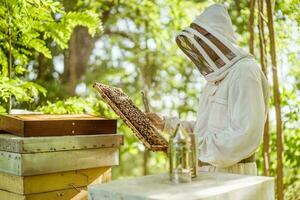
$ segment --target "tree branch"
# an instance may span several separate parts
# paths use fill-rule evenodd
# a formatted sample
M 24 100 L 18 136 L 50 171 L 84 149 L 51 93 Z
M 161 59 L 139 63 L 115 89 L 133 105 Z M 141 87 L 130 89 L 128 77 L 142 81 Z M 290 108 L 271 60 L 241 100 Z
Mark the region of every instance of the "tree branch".
M 108 35 L 118 35 L 131 40 L 133 41 L 134 40 L 127 32 L 123 31 L 119 31 L 105 30 L 103 34 Z

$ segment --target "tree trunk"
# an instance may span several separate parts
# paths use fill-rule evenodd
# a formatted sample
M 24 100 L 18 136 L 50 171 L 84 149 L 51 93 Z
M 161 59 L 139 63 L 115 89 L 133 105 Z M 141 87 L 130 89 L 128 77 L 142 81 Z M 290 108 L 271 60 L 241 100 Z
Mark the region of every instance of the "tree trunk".
M 38 56 L 37 60 L 38 62 L 38 74 L 37 79 L 40 80 L 46 81 L 50 81 L 54 78 L 52 76 L 53 68 L 53 64 L 52 60 L 47 58 L 42 54 L 40 53 Z
M 264 27 L 263 15 L 264 13 L 264 1 L 262 0 L 258 0 L 258 24 L 259 36 L 260 56 L 260 61 L 262 69 L 266 77 L 267 78 L 268 78 L 267 73 L 267 69 L 266 54 L 266 45 L 264 35 L 265 34 Z M 264 127 L 263 142 L 263 150 L 262 154 L 263 158 L 263 173 L 266 177 L 270 175 L 270 156 L 269 149 L 270 151 L 269 142 L 269 116 L 267 116 L 266 122 Z
M 75 89 L 78 82 L 78 81 L 85 72 L 87 68 L 88 64 L 89 57 L 94 47 L 94 43 L 93 39 L 89 34 L 87 28 L 81 27 L 76 27 L 73 33 L 69 42 L 69 47 L 64 53 L 64 72 L 62 78 L 63 83 L 66 84 L 67 90 L 69 95 L 75 95 Z
M 250 35 L 249 40 L 249 51 L 253 56 L 254 54 L 255 43 L 254 40 L 254 27 L 255 11 L 255 4 L 256 0 L 250 0 L 250 9 L 249 30 Z
M 278 200 L 282 200 L 284 199 L 283 192 L 284 188 L 283 187 L 283 143 L 282 122 L 281 115 L 280 96 L 279 85 L 277 71 L 276 51 L 275 40 L 273 21 L 273 17 L 272 4 L 271 0 L 266 0 L 267 11 L 268 21 L 268 25 L 270 41 L 270 51 L 272 66 L 273 86 L 274 100 L 276 116 L 276 130 L 277 136 L 276 140 L 277 152 L 277 194 Z
M 71 37 L 69 42 L 68 49 L 63 51 L 64 57 L 64 71 L 60 78 L 67 92 L 65 96 L 71 96 L 75 94 L 75 89 L 79 79 L 84 75 L 88 66 L 89 57 L 92 52 L 95 43 L 102 35 L 102 33 L 96 33 L 96 36 L 92 38 L 89 34 L 87 28 L 79 26 L 74 29 Z M 42 55 L 38 57 L 39 67 L 38 65 L 39 70 L 38 79 L 45 80 L 49 80 L 53 79 L 52 75 L 53 69 L 53 64 L 51 60 L 44 58 Z M 109 19 L 110 13 L 115 5 L 113 0 L 112 2 L 106 2 L 107 9 L 103 10 L 102 15 L 100 16 L 103 26 L 108 19 Z M 63 4 L 66 11 L 72 11 L 76 10 L 76 6 L 79 0 L 62 0 Z
M 8 78 L 11 79 L 12 77 L 12 51 L 11 36 L 11 29 L 10 27 L 8 31 L 9 33 L 9 56 L 8 71 Z M 7 109 L 7 113 L 10 114 L 12 109 L 12 96 L 9 96 L 8 100 Z
M 69 95 L 74 95 L 76 86 L 79 80 L 86 71 L 88 64 L 89 58 L 95 45 L 95 43 L 102 35 L 96 35 L 93 39 L 89 34 L 87 28 L 78 26 L 74 30 L 69 43 L 69 48 L 65 50 L 64 55 L 64 72 L 62 76 L 62 82 L 66 85 Z M 103 26 L 109 18 L 112 9 L 114 5 L 114 1 L 107 3 L 108 10 L 104 10 L 100 18 Z M 65 8 L 69 11 L 74 10 L 74 9 L 78 1 L 70 0 L 64 0 L 63 3 Z
M 10 80 L 12 77 L 12 67 L 13 63 L 12 50 L 12 21 L 11 23 L 12 17 L 11 10 L 12 8 L 7 4 L 7 0 L 6 2 L 8 13 L 8 19 L 7 24 L 8 22 L 8 36 L 9 50 L 8 55 L 9 53 L 8 60 L 8 65 L 7 74 L 3 74 L 6 75 L 7 75 Z M 12 105 L 12 96 L 9 96 L 7 104 L 7 113 L 9 114 L 11 113 Z
M 143 175 L 147 175 L 149 174 L 148 169 L 149 155 L 150 154 L 149 150 L 145 148 L 145 151 L 143 153 Z
M 269 127 L 269 113 L 267 116 L 266 122 L 264 127 L 263 142 L 263 175 L 266 176 L 270 176 L 270 148 Z

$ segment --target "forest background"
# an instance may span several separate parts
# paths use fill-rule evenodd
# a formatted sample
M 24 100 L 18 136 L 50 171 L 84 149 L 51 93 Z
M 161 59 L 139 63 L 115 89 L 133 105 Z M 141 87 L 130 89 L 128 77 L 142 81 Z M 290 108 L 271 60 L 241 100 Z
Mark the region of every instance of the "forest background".
M 175 34 L 188 25 L 207 6 L 213 3 L 225 3 L 237 32 L 239 45 L 250 51 L 261 65 L 269 80 L 271 94 L 269 118 L 265 128 L 264 140 L 257 154 L 258 160 L 259 174 L 277 177 L 277 199 L 300 199 L 300 124 L 299 120 L 300 106 L 300 0 L 277 0 L 276 2 L 268 0 L 230 0 L 226 1 L 200 0 L 65 0 L 58 1 L 46 0 L 0 0 L 0 113 L 16 112 L 20 109 L 49 113 L 89 113 L 114 118 L 118 118 L 99 97 L 91 85 L 96 81 L 119 87 L 129 94 L 137 105 L 143 108 L 140 91 L 144 90 L 150 100 L 151 110 L 165 116 L 178 116 L 184 119 L 194 119 L 199 97 L 205 82 L 191 62 L 180 52 L 174 41 Z M 120 152 L 120 165 L 113 168 L 113 179 L 157 173 L 167 172 L 167 157 L 162 153 L 148 152 L 119 119 L 118 132 L 125 135 L 125 143 Z

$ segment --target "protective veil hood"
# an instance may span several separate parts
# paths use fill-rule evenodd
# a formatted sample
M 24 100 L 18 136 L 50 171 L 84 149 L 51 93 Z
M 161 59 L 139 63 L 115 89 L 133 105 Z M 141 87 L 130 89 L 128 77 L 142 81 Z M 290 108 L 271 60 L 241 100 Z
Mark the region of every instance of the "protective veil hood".
M 208 8 L 192 22 L 190 26 L 185 29 L 177 35 L 176 40 L 177 44 L 182 50 L 192 61 L 197 67 L 206 80 L 210 82 L 215 82 L 223 79 L 227 74 L 232 66 L 241 59 L 250 55 L 242 50 L 241 48 L 236 45 L 236 40 L 235 35 L 230 17 L 225 6 L 221 4 L 214 4 Z

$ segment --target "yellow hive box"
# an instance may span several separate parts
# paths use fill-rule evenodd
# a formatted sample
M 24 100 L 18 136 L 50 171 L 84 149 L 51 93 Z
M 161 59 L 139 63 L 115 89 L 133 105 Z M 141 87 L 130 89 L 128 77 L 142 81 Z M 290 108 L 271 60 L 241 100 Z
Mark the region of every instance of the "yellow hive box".
M 76 189 L 65 189 L 67 190 L 63 190 L 48 192 L 35 194 L 23 195 L 13 193 L 1 190 L 0 191 L 0 199 L 3 200 L 69 200 L 73 197 L 79 193 Z M 85 188 L 79 188 L 82 189 L 87 189 Z
M 0 173 L 0 199 L 3 200 L 26 200 L 35 200 L 37 199 L 42 200 L 46 200 L 65 199 L 69 199 L 79 193 L 80 189 L 92 184 L 99 183 L 107 182 L 111 180 L 111 167 L 101 167 L 97 168 L 85 169 L 63 172 L 40 175 L 30 176 L 18 176 L 10 174 L 4 173 Z

